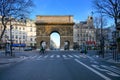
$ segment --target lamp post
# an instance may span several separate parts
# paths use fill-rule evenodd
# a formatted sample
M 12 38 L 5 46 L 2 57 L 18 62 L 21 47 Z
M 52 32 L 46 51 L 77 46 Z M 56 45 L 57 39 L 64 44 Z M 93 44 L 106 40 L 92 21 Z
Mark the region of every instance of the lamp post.
M 12 57 L 12 25 L 10 25 L 10 53 Z
M 19 39 L 19 50 L 20 52 L 21 42 L 21 36 Z

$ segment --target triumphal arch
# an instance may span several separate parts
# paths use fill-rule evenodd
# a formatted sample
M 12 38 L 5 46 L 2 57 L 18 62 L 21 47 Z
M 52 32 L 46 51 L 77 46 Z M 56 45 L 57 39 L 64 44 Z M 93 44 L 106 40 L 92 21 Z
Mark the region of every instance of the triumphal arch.
M 68 48 L 66 49 L 72 49 L 73 47 L 73 27 L 74 23 L 73 20 L 73 16 L 69 15 L 65 16 L 43 16 L 39 15 L 37 16 L 36 17 L 36 23 L 35 21 L 36 27 L 36 36 L 37 48 L 39 48 L 42 42 L 46 42 L 47 49 L 51 48 L 50 47 L 50 34 L 54 32 L 55 32 L 59 33 L 60 37 L 60 49 L 65 49 L 65 45 L 67 44 L 65 44 L 67 41 Z

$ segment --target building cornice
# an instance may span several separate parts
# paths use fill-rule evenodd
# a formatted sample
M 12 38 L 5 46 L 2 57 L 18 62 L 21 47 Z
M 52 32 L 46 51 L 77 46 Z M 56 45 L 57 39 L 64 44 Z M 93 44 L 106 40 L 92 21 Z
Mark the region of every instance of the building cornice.
M 72 22 L 62 22 L 64 23 L 58 22 L 40 22 L 38 21 L 34 23 L 37 25 L 74 25 L 76 23 Z

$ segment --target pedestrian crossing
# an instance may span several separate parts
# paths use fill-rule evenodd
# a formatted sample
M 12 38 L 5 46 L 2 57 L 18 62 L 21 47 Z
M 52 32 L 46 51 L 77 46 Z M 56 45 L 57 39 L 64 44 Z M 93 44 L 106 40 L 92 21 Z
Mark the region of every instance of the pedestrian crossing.
M 27 57 L 25 58 L 28 59 L 35 60 L 48 59 L 66 59 L 79 58 L 87 58 L 87 55 L 75 54 L 54 54 L 50 55 L 35 55 Z

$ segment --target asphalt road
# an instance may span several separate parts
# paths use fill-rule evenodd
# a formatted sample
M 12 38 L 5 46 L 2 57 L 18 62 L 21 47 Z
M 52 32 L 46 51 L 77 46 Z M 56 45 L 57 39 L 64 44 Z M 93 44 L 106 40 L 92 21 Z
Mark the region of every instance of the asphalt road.
M 81 54 L 77 51 L 49 51 L 45 53 L 47 54 L 41 55 L 37 53 L 31 53 L 33 54 L 26 57 L 24 57 L 24 61 L 22 61 L 18 63 L 5 67 L 0 68 L 0 80 L 120 80 L 120 68 L 116 67 L 116 65 L 98 60 L 93 57 L 86 55 Z

